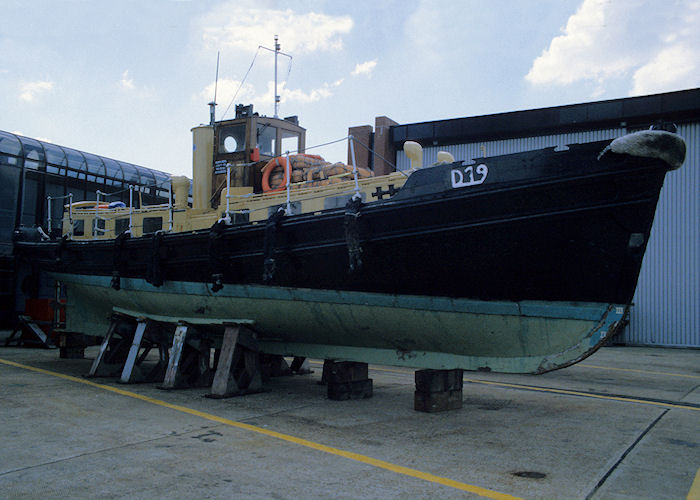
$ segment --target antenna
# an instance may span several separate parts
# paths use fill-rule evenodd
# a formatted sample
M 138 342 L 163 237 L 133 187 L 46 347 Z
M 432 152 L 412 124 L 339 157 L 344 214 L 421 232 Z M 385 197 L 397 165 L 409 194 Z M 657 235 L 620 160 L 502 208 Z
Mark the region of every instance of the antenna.
M 278 109 L 280 100 L 280 96 L 278 95 L 277 82 L 277 72 L 278 66 L 277 61 L 280 50 L 280 46 L 278 42 L 278 35 L 275 35 L 274 39 L 275 43 L 274 47 L 275 49 L 274 77 L 274 91 L 275 95 L 274 100 L 275 98 L 274 107 L 274 119 L 279 117 L 278 113 Z
M 279 37 L 276 34 L 274 38 L 275 43 L 274 46 L 274 50 L 263 46 L 259 46 L 259 50 L 261 48 L 269 51 L 274 52 L 275 56 L 274 77 L 274 91 L 275 95 L 274 100 L 274 118 L 279 118 L 278 109 L 280 101 L 280 97 L 278 94 L 277 78 L 278 68 L 277 60 L 279 55 L 283 55 L 289 58 L 291 63 L 292 56 L 288 54 L 284 53 L 280 51 L 280 45 L 278 42 Z
M 210 125 L 214 125 L 215 121 L 215 112 L 216 102 L 218 83 L 219 65 L 220 51 L 217 51 L 217 57 L 216 72 L 215 81 L 214 98 L 212 102 L 208 103 L 210 107 Z
M 245 75 L 229 104 L 222 116 L 226 116 L 248 76 L 252 68 L 261 49 L 276 53 L 275 54 L 275 86 L 274 90 L 275 94 L 274 117 L 279 119 L 278 112 L 278 108 L 280 101 L 280 96 L 278 95 L 277 82 L 277 56 L 282 55 L 288 57 L 290 61 L 287 76 L 288 77 L 291 70 L 291 64 L 292 56 L 280 51 L 280 46 L 278 42 L 278 36 L 275 34 L 275 50 L 259 45 L 257 50 Z M 218 57 L 217 59 L 217 79 L 218 77 Z

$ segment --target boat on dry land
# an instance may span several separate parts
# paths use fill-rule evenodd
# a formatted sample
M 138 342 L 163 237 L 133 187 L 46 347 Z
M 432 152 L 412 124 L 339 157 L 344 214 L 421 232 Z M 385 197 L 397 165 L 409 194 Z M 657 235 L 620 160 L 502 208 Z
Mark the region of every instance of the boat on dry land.
M 439 369 L 493 370 L 502 372 L 541 373 L 575 363 L 592 353 L 623 326 L 634 293 L 665 173 L 682 165 L 686 147 L 681 137 L 667 130 L 643 130 L 612 140 L 460 161 L 443 154 L 436 165 L 422 166 L 420 145 L 405 143 L 404 150 L 412 160 L 412 169 L 381 176 L 303 155 L 306 134 L 295 120 L 257 116 L 250 107 L 238 107 L 236 119 L 194 127 L 192 203 L 188 202 L 189 179 L 173 176 L 171 204 L 149 207 L 110 206 L 104 201 L 66 207 L 63 236 L 39 241 L 26 231 L 15 252 L 36 271 L 47 272 L 67 288 L 67 330 L 92 334 L 107 332 L 112 312 L 167 322 L 243 322 L 256 332 L 261 351 L 266 353 Z M 296 155 L 279 155 L 286 150 L 301 151 Z

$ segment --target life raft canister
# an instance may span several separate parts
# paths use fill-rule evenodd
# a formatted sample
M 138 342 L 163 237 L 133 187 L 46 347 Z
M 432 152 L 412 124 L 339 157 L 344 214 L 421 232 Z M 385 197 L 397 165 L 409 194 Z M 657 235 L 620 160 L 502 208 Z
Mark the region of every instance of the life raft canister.
M 262 186 L 263 192 L 273 192 L 285 190 L 288 180 L 287 157 L 280 156 L 274 158 L 267 163 L 263 168 Z M 283 177 L 281 185 L 276 188 L 272 189 L 269 182 L 272 171 L 278 166 L 281 166 L 283 170 Z M 289 157 L 292 162 L 293 163 L 296 158 L 301 157 L 311 158 L 323 161 L 322 157 L 318 155 L 297 154 Z
M 108 203 L 100 202 L 98 206 L 97 201 L 93 200 L 87 200 L 85 201 L 74 202 L 71 204 L 66 204 L 64 208 L 68 208 L 70 205 L 74 209 L 94 209 L 96 208 L 101 209 L 105 209 L 110 208 Z

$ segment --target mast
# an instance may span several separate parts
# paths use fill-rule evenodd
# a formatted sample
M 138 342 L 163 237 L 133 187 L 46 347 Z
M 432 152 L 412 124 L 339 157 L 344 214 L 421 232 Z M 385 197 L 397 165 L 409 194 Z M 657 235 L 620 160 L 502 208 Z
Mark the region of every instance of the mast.
M 215 108 L 217 104 L 216 102 L 218 82 L 219 62 L 220 52 L 217 52 L 216 77 L 215 78 L 214 99 L 208 104 L 210 108 L 210 125 L 214 126 L 215 120 Z
M 279 106 L 281 99 L 278 93 L 278 55 L 282 55 L 288 57 L 290 60 L 290 71 L 291 69 L 291 62 L 292 56 L 288 54 L 281 52 L 280 49 L 281 47 L 278 41 L 279 39 L 278 35 L 275 35 L 274 39 L 275 43 L 273 49 L 268 48 L 261 45 L 257 48 L 273 52 L 275 56 L 274 67 L 274 118 L 279 118 Z

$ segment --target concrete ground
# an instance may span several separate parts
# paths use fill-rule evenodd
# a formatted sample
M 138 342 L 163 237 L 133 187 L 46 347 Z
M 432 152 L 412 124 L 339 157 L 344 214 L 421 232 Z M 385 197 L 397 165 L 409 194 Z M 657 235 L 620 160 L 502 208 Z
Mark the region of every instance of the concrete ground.
M 0 347 L 0 498 L 440 498 L 649 498 L 700 499 L 700 351 L 653 348 L 608 347 L 576 366 L 536 377 L 465 372 L 463 409 L 427 415 L 413 410 L 414 372 L 401 368 L 370 366 L 375 396 L 365 400 L 329 401 L 320 382 L 321 363 L 312 363 L 314 374 L 270 379 L 266 392 L 226 400 L 204 398 L 207 389 L 161 391 L 154 384 L 122 385 L 114 379 L 84 379 L 98 348 L 93 347 L 79 360 L 60 359 L 57 350 Z

